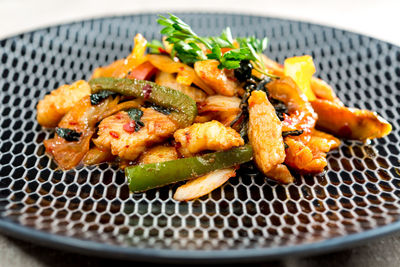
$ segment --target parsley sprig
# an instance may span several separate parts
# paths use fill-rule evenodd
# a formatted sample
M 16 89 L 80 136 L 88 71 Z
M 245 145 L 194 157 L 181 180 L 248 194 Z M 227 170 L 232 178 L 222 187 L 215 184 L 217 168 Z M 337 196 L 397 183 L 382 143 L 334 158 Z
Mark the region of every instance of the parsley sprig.
M 191 27 L 175 15 L 169 14 L 169 18 L 160 15 L 157 22 L 164 27 L 160 32 L 167 37 L 167 41 L 173 45 L 172 56 L 177 57 L 184 63 L 188 64 L 192 64 L 198 61 L 209 59 L 214 59 L 220 62 L 219 68 L 234 69 L 239 68 L 241 60 L 248 60 L 252 62 L 256 70 L 268 76 L 273 76 L 265 71 L 265 65 L 262 58 L 262 52 L 267 48 L 267 38 L 259 39 L 253 36 L 248 38 L 237 38 L 236 40 L 240 47 L 236 47 L 229 27 L 224 30 L 219 36 L 209 37 L 199 37 L 191 28 Z M 224 54 L 222 51 L 223 48 L 232 48 Z M 207 54 L 203 51 L 209 51 Z M 206 49 L 202 49 L 203 45 Z

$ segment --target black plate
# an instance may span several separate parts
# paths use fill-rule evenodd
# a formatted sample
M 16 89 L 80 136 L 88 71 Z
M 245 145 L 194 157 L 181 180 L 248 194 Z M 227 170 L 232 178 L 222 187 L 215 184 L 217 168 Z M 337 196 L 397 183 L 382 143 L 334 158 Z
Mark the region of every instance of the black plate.
M 217 14 L 178 14 L 201 35 L 217 34 L 226 26 L 230 25 L 235 36 L 269 36 L 268 56 L 281 62 L 288 56 L 310 54 L 314 57 L 319 76 L 334 86 L 340 98 L 348 105 L 377 111 L 393 124 L 394 129 L 390 136 L 364 144 L 345 140 L 340 148 L 328 154 L 328 165 L 326 173 L 314 176 L 297 176 L 294 184 L 285 186 L 267 181 L 250 165 L 243 167 L 238 176 L 209 195 L 192 202 L 177 202 L 172 199 L 172 193 L 176 186 L 166 187 L 143 194 L 129 195 L 123 173 L 106 164 L 64 172 L 56 171 L 56 165 L 45 155 L 42 141 L 53 133 L 41 128 L 35 120 L 35 105 L 45 94 L 62 84 L 89 78 L 92 70 L 96 67 L 126 56 L 132 47 L 133 36 L 140 31 L 147 39 L 160 38 L 155 14 L 102 18 L 52 27 L 23 34 L 0 41 L 1 134 L 0 141 L 0 229 L 6 234 L 42 244 L 102 256 L 153 261 L 198 259 L 204 261 L 228 261 L 270 259 L 294 254 L 309 255 L 345 247 L 361 241 L 400 229 L 400 184 L 399 159 L 400 47 L 360 35 L 332 28 L 301 22 L 243 15 Z

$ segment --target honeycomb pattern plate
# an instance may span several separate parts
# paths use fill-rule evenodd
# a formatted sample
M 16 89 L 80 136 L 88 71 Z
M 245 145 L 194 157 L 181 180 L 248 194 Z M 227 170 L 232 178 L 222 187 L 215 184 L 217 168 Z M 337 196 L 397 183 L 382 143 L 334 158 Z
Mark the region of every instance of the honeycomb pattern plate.
M 328 155 L 328 166 L 325 173 L 314 176 L 297 176 L 294 184 L 283 186 L 267 180 L 249 164 L 241 168 L 238 176 L 210 194 L 192 202 L 176 202 L 171 198 L 176 185 L 130 196 L 123 172 L 106 164 L 63 172 L 45 155 L 42 141 L 52 135 L 52 131 L 41 128 L 35 120 L 35 105 L 45 94 L 61 85 L 79 79 L 88 79 L 95 66 L 107 64 L 130 53 L 134 33 L 141 32 L 147 39 L 160 38 L 155 13 L 130 16 L 102 18 L 57 26 L 26 33 L 0 41 L 0 86 L 1 90 L 0 121 L 0 227 L 3 233 L 46 245 L 105 256 L 153 261 L 195 259 L 206 261 L 225 261 L 274 258 L 296 254 L 311 254 L 340 248 L 399 229 L 400 201 L 399 143 L 400 137 L 400 47 L 364 36 L 332 28 L 301 22 L 243 15 L 217 14 L 178 14 L 202 35 L 217 34 L 224 27 L 230 25 L 235 36 L 255 35 L 259 37 L 268 36 L 270 41 L 267 53 L 273 58 L 281 62 L 288 56 L 310 54 L 314 57 L 319 76 L 333 85 L 341 99 L 348 105 L 377 111 L 393 124 L 394 129 L 390 136 L 364 144 L 345 140 L 340 148 Z

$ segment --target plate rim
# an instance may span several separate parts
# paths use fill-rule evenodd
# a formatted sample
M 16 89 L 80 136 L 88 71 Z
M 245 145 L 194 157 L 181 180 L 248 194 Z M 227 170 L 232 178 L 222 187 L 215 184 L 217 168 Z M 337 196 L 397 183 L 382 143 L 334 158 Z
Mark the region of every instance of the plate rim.
M 124 260 L 152 262 L 167 263 L 180 263 L 195 260 L 200 263 L 220 263 L 243 262 L 255 262 L 265 260 L 277 260 L 289 255 L 292 256 L 313 256 L 329 252 L 332 252 L 356 246 L 363 242 L 386 236 L 400 230 L 400 221 L 396 221 L 389 224 L 361 232 L 332 238 L 320 241 L 298 245 L 279 247 L 253 248 L 243 249 L 243 248 L 228 250 L 172 250 L 152 248 L 139 248 L 113 245 L 65 236 L 43 231 L 15 223 L 4 219 L 0 219 L 0 233 L 22 240 L 50 248 L 105 258 L 112 258 Z
M 363 242 L 386 236 L 392 233 L 400 231 L 400 220 L 394 221 L 386 225 L 375 227 L 365 231 L 304 244 L 286 246 L 255 248 L 243 248 L 224 250 L 175 250 L 152 248 L 140 248 L 114 245 L 55 234 L 19 224 L 4 217 L 0 217 L 0 230 L 1 234 L 53 249 L 68 251 L 86 255 L 135 261 L 155 262 L 164 263 L 179 263 L 195 260 L 202 263 L 254 262 L 264 260 L 277 260 L 289 255 L 294 256 L 309 256 L 332 252 L 356 246 Z M 19 32 L 1 39 L 0 42 L 56 27 L 69 26 L 74 24 L 108 19 L 127 18 L 131 17 L 172 13 L 179 15 L 188 15 L 192 14 L 242 16 L 257 18 L 299 23 L 335 30 L 368 38 L 400 49 L 399 45 L 364 34 L 345 29 L 298 19 L 294 19 L 257 14 L 245 13 L 202 11 L 188 11 L 179 11 L 141 12 L 117 15 L 102 15 L 90 18 L 76 19 L 64 23 L 47 25 L 23 32 Z

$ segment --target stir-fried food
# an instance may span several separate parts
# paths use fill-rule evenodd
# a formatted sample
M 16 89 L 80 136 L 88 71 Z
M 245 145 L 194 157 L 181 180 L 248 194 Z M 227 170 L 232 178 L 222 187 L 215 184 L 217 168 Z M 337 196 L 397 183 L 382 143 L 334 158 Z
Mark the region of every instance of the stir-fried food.
M 80 80 L 76 82 L 71 85 L 64 85 L 55 90 L 52 91 L 51 94 L 47 95 L 43 99 L 38 102 L 37 109 L 37 119 L 40 124 L 45 127 L 56 127 L 65 114 L 71 109 L 84 97 L 90 95 L 90 88 L 89 84 L 85 81 Z
M 217 151 L 230 149 L 230 148 L 243 145 L 244 141 L 240 135 L 233 129 L 224 125 L 217 121 L 213 120 L 208 122 L 202 123 L 196 123 L 189 127 L 182 129 L 176 131 L 174 135 L 175 140 L 179 145 L 181 153 L 185 156 L 189 156 L 206 150 L 212 150 Z
M 151 108 L 145 108 L 141 109 L 132 109 L 127 111 L 122 111 L 116 114 L 102 120 L 98 127 L 98 137 L 92 140 L 94 145 L 103 150 L 111 150 L 112 154 L 123 159 L 134 160 L 149 147 L 155 144 L 158 144 L 164 141 L 171 136 L 178 127 L 176 123 L 165 115 Z M 132 112 L 140 113 L 141 115 L 139 120 L 132 119 Z M 141 122 L 143 126 L 140 125 Z
M 313 76 L 316 70 L 311 56 L 305 55 L 286 59 L 282 65 L 263 55 L 268 39 L 258 39 L 254 36 L 234 39 L 228 27 L 220 36 L 200 37 L 186 23 L 171 14 L 169 18 L 160 16 L 159 24 L 163 26 L 161 33 L 165 35 L 161 42 L 157 40 L 149 42 L 140 34 L 135 35 L 133 49 L 127 57 L 95 69 L 90 81 L 77 81 L 69 85 L 64 85 L 44 97 L 37 105 L 37 120 L 43 127 L 55 127 L 55 137 L 44 141 L 46 151 L 64 171 L 83 165 L 92 165 L 108 162 L 119 165 L 124 170 L 131 192 L 141 192 L 173 183 L 188 181 L 178 187 L 173 198 L 179 201 L 191 200 L 207 194 L 235 176 L 240 164 L 253 160 L 258 169 L 268 178 L 284 184 L 292 183 L 294 179 L 293 173 L 310 174 L 323 172 L 327 164 L 326 154 L 340 145 L 338 137 L 364 141 L 368 139 L 384 137 L 390 133 L 392 126 L 375 112 L 346 107 L 326 82 Z
M 254 159 L 256 164 L 261 171 L 266 174 L 279 164 L 285 160 L 285 152 L 282 134 L 282 124 L 276 114 L 272 105 L 268 100 L 265 92 L 261 91 L 253 91 L 248 101 L 249 109 L 249 128 L 248 133 L 249 139 L 254 151 Z

